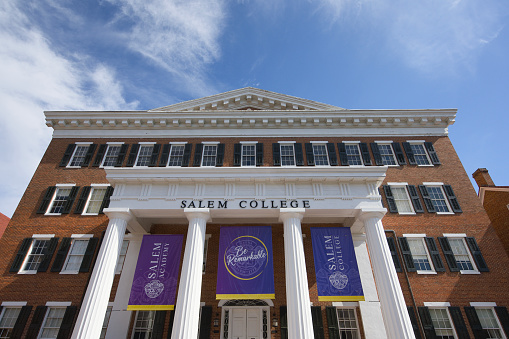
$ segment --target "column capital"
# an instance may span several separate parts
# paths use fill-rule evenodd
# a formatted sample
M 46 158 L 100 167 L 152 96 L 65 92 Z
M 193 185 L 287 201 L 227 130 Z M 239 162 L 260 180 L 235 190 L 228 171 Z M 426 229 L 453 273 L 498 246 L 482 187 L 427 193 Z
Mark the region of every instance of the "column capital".
M 383 208 L 362 208 L 364 209 L 360 209 L 360 212 L 358 216 L 359 219 L 364 222 L 369 219 L 374 218 L 376 218 L 380 220 L 384 217 L 387 211 L 387 209 Z
M 103 211 L 108 217 L 111 220 L 115 218 L 121 219 L 127 222 L 129 222 L 133 217 L 133 215 L 129 208 L 105 208 Z
M 207 222 L 211 220 L 209 208 L 184 208 L 184 213 L 189 221 L 194 218 L 201 218 L 206 220 Z
M 285 221 L 290 218 L 297 218 L 302 221 L 305 212 L 305 208 L 281 208 L 280 211 L 279 220 L 284 222 Z

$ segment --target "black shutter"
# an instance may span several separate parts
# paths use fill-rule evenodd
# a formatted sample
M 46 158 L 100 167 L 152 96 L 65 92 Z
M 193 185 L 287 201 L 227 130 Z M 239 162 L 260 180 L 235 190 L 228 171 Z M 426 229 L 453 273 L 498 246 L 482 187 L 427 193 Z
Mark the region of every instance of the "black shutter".
M 191 155 L 192 148 L 192 144 L 188 144 L 190 143 L 186 144 L 185 143 L 183 158 L 181 167 L 188 167 Z
M 414 264 L 413 259 L 409 245 L 407 240 L 406 237 L 398 237 L 399 242 L 403 257 L 406 267 L 408 272 L 413 272 L 417 271 L 417 270 Z
M 113 193 L 114 189 L 112 186 L 108 186 L 106 189 L 105 195 L 99 211 L 99 214 L 102 214 L 104 208 L 108 208 L 110 203 L 110 198 Z
M 428 307 L 418 307 L 418 311 L 419 315 L 423 328 L 425 337 L 428 339 L 435 339 L 436 337 L 435 329 L 434 328 L 431 317 Z
M 461 309 L 458 307 L 449 307 L 449 312 L 451 316 L 456 332 L 458 336 L 458 339 L 470 339 L 470 336 L 462 315 L 461 313 Z
M 9 271 L 9 272 L 13 273 L 17 273 L 20 269 L 21 265 L 22 264 L 27 253 L 31 245 L 33 239 L 31 238 L 25 238 L 22 242 L 17 254 L 16 255 L 14 259 L 14 261 Z
M 465 312 L 470 325 L 472 330 L 474 334 L 474 338 L 477 339 L 483 339 L 487 338 L 487 334 L 485 330 L 483 330 L 483 329 L 475 309 L 476 308 L 468 306 L 470 307 L 464 307 Z
M 436 211 L 436 210 L 432 202 L 426 186 L 422 185 L 419 185 L 419 188 L 421 192 L 424 202 L 428 212 L 431 213 L 435 213 Z
M 75 306 L 68 306 L 66 309 L 60 328 L 57 337 L 57 339 L 66 339 L 70 338 L 72 330 L 72 329 L 74 325 L 75 316 L 77 312 L 77 307 Z
M 460 270 L 457 264 L 454 254 L 447 238 L 445 237 L 439 237 L 438 239 L 441 246 L 446 259 L 446 261 L 448 265 L 451 272 L 456 272 L 460 271 Z
M 465 239 L 473 257 L 477 267 L 480 272 L 488 272 L 489 270 L 487 265 L 484 259 L 480 249 L 477 244 L 475 238 L 471 237 L 466 237 Z
M 339 326 L 337 317 L 336 308 L 331 306 L 327 306 L 326 309 L 326 316 L 328 325 L 329 339 L 341 339 L 340 333 L 339 330 Z
M 233 167 L 234 165 L 236 167 L 241 166 L 241 160 L 242 154 L 241 156 L 242 150 L 242 145 L 243 144 L 238 143 L 234 144 L 234 148 L 233 163 Z
M 62 268 L 71 244 L 72 240 L 72 238 L 66 237 L 67 238 L 63 238 L 59 248 L 57 252 L 56 257 L 54 261 L 50 271 L 53 272 L 60 272 Z
M 507 336 L 509 336 L 509 316 L 508 311 L 506 307 L 498 306 L 494 307 L 494 308 L 497 314 L 499 320 L 501 324 L 506 335 Z
M 201 309 L 200 325 L 199 334 L 199 339 L 208 339 L 210 338 L 210 334 L 212 315 L 212 307 L 210 306 L 202 306 Z
M 398 213 L 398 211 L 391 189 L 389 185 L 384 185 L 383 187 L 387 202 L 389 208 L 389 212 L 394 213 Z
M 69 144 L 62 158 L 59 166 L 61 167 L 65 167 L 67 166 L 72 155 L 76 146 L 75 144 Z
M 264 162 L 263 145 L 263 143 L 257 143 L 256 146 L 256 166 L 263 166 Z
M 27 332 L 26 339 L 36 339 L 45 316 L 47 308 L 47 306 L 37 306 L 33 315 L 32 320 Z
M 32 306 L 23 306 L 20 311 L 19 315 L 15 323 L 10 336 L 11 339 L 21 339 L 24 330 L 32 309 Z M 0 310 L 1 312 L 1 307 Z
M 162 339 L 163 337 L 164 326 L 166 317 L 166 311 L 156 311 L 155 316 L 154 322 L 152 330 L 152 334 L 151 339 Z
M 436 272 L 445 272 L 445 267 L 442 261 L 435 241 L 433 237 L 426 237 L 425 239 L 428 249 L 430 255 Z
M 171 148 L 171 144 L 165 144 L 162 149 L 162 152 L 161 157 L 159 163 L 159 167 L 166 167 L 168 162 L 170 150 Z
M 41 262 L 37 270 L 37 272 L 46 272 L 49 267 L 50 262 L 56 249 L 58 242 L 59 238 L 53 238 L 49 239 L 48 245 L 44 251 L 41 253 L 43 254 Z
M 193 166 L 196 167 L 202 166 L 201 165 L 203 148 L 203 144 L 200 143 L 196 145 L 196 149 L 195 150 Z
M 171 310 L 170 313 L 170 318 L 169 322 L 168 331 L 167 339 L 171 339 L 172 331 L 174 320 L 174 310 Z
M 443 188 L 446 194 L 452 209 L 454 213 L 462 213 L 462 210 L 460 206 L 452 188 L 450 185 L 444 185 Z
M 223 166 L 225 149 L 225 144 L 223 143 L 221 143 L 217 145 L 216 163 L 216 167 L 220 167 Z
M 375 161 L 375 165 L 380 166 L 384 165 L 383 164 L 383 161 L 380 153 L 379 148 L 377 143 L 370 143 L 370 145 L 373 155 Z
M 140 146 L 139 144 L 133 144 L 131 147 L 126 166 L 129 167 L 133 167 L 135 164 Z
M 116 167 L 121 167 L 123 164 L 127 151 L 129 145 L 127 144 L 122 144 L 119 152 L 115 166 Z
M 424 142 L 424 146 L 426 147 L 427 151 L 432 163 L 435 165 L 441 165 L 441 163 L 434 148 L 432 143 L 430 142 Z
M 61 212 L 61 214 L 66 214 L 70 213 L 71 209 L 76 197 L 80 187 L 78 186 L 73 186 L 70 191 L 63 208 Z
M 364 165 L 367 166 L 371 166 L 372 164 L 371 158 L 367 144 L 368 143 L 361 143 L 359 144 L 363 160 Z
M 400 165 L 406 165 L 407 163 L 403 154 L 403 151 L 399 143 L 397 142 L 393 142 L 392 145 L 394 152 L 394 153 L 399 164 Z
M 91 144 L 88 148 L 87 152 L 81 165 L 82 167 L 86 167 L 89 166 L 89 165 L 94 153 L 97 146 L 96 144 Z
M 419 328 L 418 321 L 413 307 L 411 306 L 407 306 L 408 313 L 410 318 L 415 336 L 416 339 L 421 339 L 421 334 Z
M 398 272 L 402 272 L 401 261 L 400 263 L 399 257 L 397 252 L 395 239 L 391 237 L 387 237 L 387 240 L 388 244 L 391 254 L 394 264 L 397 273 Z
M 413 151 L 412 151 L 410 143 L 406 142 L 403 142 L 402 144 L 408 159 L 408 164 L 411 165 L 417 165 Z
M 308 167 L 309 166 L 314 166 L 315 164 L 314 158 L 313 145 L 310 143 L 305 143 L 305 150 L 307 162 Z
M 90 268 L 97 245 L 99 239 L 95 237 L 91 238 L 90 238 L 84 255 L 82 261 L 81 265 L 79 269 L 79 272 L 88 272 Z
M 294 145 L 296 164 L 296 166 L 304 166 L 304 161 L 302 145 L 301 143 L 295 143 Z
M 327 150 L 329 158 L 329 164 L 332 166 L 337 166 L 338 164 L 338 162 L 335 147 L 334 143 L 327 143 Z
M 82 213 L 87 200 L 91 189 L 91 186 L 84 186 L 81 192 L 80 198 L 78 199 L 77 204 L 74 211 L 74 214 L 80 214 Z
M 49 204 L 53 196 L 56 189 L 56 186 L 52 186 L 47 189 L 40 206 L 38 210 L 37 211 L 38 214 L 42 214 L 46 213 Z
M 320 306 L 311 306 L 311 312 L 313 325 L 314 337 L 316 339 L 323 339 L 325 338 L 324 333 L 322 315 Z
M 159 153 L 161 148 L 161 145 L 159 144 L 154 144 L 153 147 L 149 164 L 148 166 L 150 167 L 154 167 L 157 166 L 158 162 Z
M 287 312 L 287 306 L 280 306 L 280 323 L 281 335 L 281 339 L 288 339 L 288 331 Z
M 281 166 L 281 159 L 280 144 L 278 143 L 274 143 L 272 144 L 273 156 L 273 166 Z
M 107 144 L 101 144 L 98 149 L 96 156 L 92 165 L 93 167 L 97 167 L 101 165 L 103 161 L 104 156 L 108 146 Z
M 338 143 L 338 147 L 339 155 L 341 166 L 348 166 L 349 164 L 346 151 L 346 147 L 344 143 Z
M 417 213 L 423 213 L 424 211 L 424 209 L 418 194 L 417 191 L 416 187 L 413 185 L 409 185 L 408 184 L 407 189 L 408 192 L 414 208 L 414 211 Z

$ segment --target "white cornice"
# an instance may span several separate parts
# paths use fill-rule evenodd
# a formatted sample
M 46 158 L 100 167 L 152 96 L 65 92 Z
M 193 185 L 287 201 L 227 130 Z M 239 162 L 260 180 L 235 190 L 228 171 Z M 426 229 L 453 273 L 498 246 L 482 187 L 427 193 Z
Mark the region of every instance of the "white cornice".
M 420 135 L 448 135 L 448 126 L 454 123 L 457 109 L 426 109 L 424 110 L 359 110 L 313 111 L 291 110 L 223 111 L 174 112 L 137 111 L 45 111 L 47 126 L 54 128 L 54 136 L 59 138 L 70 137 L 86 138 L 95 137 L 184 137 L 195 136 L 200 137 L 219 136 L 270 136 L 293 135 L 311 136 L 315 135 L 340 136 L 347 135 L 370 136 L 393 135 L 407 136 Z

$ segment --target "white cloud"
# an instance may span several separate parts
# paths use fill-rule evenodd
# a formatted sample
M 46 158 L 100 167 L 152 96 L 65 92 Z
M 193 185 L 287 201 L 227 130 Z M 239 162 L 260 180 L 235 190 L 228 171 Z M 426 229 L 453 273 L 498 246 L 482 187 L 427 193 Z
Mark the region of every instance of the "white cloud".
M 0 177 L 2 181 L 0 185 L 0 211 L 8 216 L 12 214 L 51 138 L 51 130 L 45 126 L 43 111 L 54 109 L 62 110 L 127 109 L 135 109 L 137 102 L 129 103 L 122 98 L 122 87 L 115 79 L 115 73 L 103 65 L 88 65 L 85 58 L 67 59 L 54 52 L 42 32 L 31 26 L 28 19 L 18 8 L 15 1 L 7 1 L 0 4 L 0 40 L 2 47 L 0 51 L 0 134 L 1 152 Z

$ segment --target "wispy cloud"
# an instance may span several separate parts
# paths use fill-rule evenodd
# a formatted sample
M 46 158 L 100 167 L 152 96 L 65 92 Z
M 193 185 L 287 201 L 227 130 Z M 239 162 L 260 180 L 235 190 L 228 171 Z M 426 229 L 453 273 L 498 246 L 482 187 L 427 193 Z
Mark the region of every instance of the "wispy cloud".
M 138 102 L 126 102 L 122 94 L 122 87 L 116 79 L 114 71 L 102 64 L 90 62 L 86 56 L 70 58 L 57 54 L 51 47 L 51 43 L 40 30 L 30 24 L 30 21 L 18 7 L 20 3 L 8 0 L 0 5 L 0 40 L 2 44 L 0 51 L 0 136 L 2 162 L 0 166 L 0 210 L 7 215 L 12 214 L 51 137 L 51 130 L 44 125 L 43 111 L 54 109 L 84 110 L 89 109 L 134 109 Z

